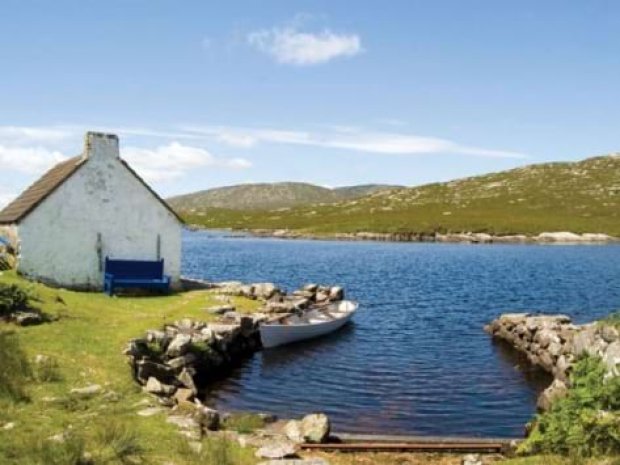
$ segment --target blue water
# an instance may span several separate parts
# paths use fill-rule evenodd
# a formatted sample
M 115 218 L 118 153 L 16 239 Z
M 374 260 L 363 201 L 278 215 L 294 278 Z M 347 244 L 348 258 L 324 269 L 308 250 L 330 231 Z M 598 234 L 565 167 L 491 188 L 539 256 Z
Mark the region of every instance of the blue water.
M 212 388 L 207 401 L 224 410 L 267 411 L 287 418 L 317 410 L 328 413 L 338 431 L 368 433 L 396 433 L 429 435 L 522 436 L 523 426 L 534 414 L 537 394 L 550 382 L 547 376 L 527 366 L 511 349 L 491 341 L 481 327 L 504 311 L 563 312 L 580 322 L 590 321 L 620 307 L 620 246 L 451 245 L 445 244 L 303 241 L 247 238 L 236 239 L 205 232 L 187 232 L 184 237 L 184 274 L 211 280 L 271 281 L 291 291 L 308 281 L 344 285 L 349 298 L 359 301 L 361 306 L 352 324 L 325 338 L 261 352 Z

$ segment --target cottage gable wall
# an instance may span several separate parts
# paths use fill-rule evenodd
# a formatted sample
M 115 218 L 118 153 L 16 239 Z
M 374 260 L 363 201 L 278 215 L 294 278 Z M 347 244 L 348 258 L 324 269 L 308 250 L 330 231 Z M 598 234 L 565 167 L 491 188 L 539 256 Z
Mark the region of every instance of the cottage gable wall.
M 90 289 L 101 289 L 103 276 L 103 261 L 107 255 L 112 258 L 156 260 L 160 256 L 165 259 L 165 272 L 173 277 L 173 281 L 178 282 L 180 276 L 181 258 L 181 226 L 176 218 L 126 167 L 118 157 L 118 140 L 106 140 L 104 146 L 91 151 L 93 156 L 47 198 L 19 224 L 20 248 L 19 272 L 30 277 L 68 287 Z

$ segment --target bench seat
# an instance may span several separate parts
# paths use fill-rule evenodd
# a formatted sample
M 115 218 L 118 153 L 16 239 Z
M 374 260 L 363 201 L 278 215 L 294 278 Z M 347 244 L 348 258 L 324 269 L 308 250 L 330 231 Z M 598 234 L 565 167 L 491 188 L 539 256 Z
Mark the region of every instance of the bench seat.
M 137 288 L 148 289 L 169 290 L 171 281 L 171 277 L 163 274 L 164 266 L 164 260 L 151 261 L 139 260 L 117 260 L 106 257 L 104 279 L 104 292 L 112 296 L 116 288 Z

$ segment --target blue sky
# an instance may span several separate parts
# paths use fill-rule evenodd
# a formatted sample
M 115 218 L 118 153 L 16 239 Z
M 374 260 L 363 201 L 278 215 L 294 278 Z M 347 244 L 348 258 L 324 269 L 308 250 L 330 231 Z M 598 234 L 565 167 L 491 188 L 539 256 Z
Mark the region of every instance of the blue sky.
M 164 196 L 241 182 L 304 181 L 330 186 L 376 182 L 414 185 L 552 160 L 573 160 L 620 150 L 620 3 L 612 1 L 516 1 L 265 1 L 225 2 L 134 0 L 97 2 L 4 0 L 0 20 L 0 202 L 6 203 L 54 162 L 80 152 L 84 131 L 91 129 L 118 132 L 123 154 Z

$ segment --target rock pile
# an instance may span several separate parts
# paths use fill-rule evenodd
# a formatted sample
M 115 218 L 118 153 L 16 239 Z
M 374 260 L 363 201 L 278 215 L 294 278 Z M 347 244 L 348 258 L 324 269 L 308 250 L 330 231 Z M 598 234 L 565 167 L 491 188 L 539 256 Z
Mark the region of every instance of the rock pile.
M 221 294 L 235 296 L 240 296 L 265 302 L 260 312 L 268 314 L 273 313 L 287 313 L 308 308 L 314 304 L 326 304 L 343 300 L 345 295 L 343 287 L 312 284 L 308 284 L 289 294 L 272 283 L 263 283 L 245 284 L 235 281 L 214 284 Z M 235 309 L 223 305 L 208 309 L 209 312 L 216 314 L 224 314 Z
M 258 330 L 258 319 L 248 316 L 240 316 L 236 322 L 224 323 L 207 323 L 186 319 L 165 326 L 160 330 L 148 330 L 144 337 L 130 341 L 124 353 L 128 358 L 135 379 L 148 392 L 158 396 L 164 405 L 192 403 L 200 386 L 210 380 L 220 376 L 234 365 L 260 348 L 260 340 Z
M 495 338 L 506 341 L 519 351 L 525 354 L 531 363 L 540 367 L 554 376 L 554 381 L 541 395 L 538 400 L 538 407 L 542 410 L 548 409 L 554 400 L 566 394 L 569 384 L 569 375 L 573 364 L 580 355 L 587 354 L 600 357 L 607 367 L 609 376 L 620 376 L 620 333 L 614 326 L 597 323 L 582 325 L 574 325 L 568 316 L 562 315 L 545 316 L 526 313 L 503 314 L 484 328 Z

